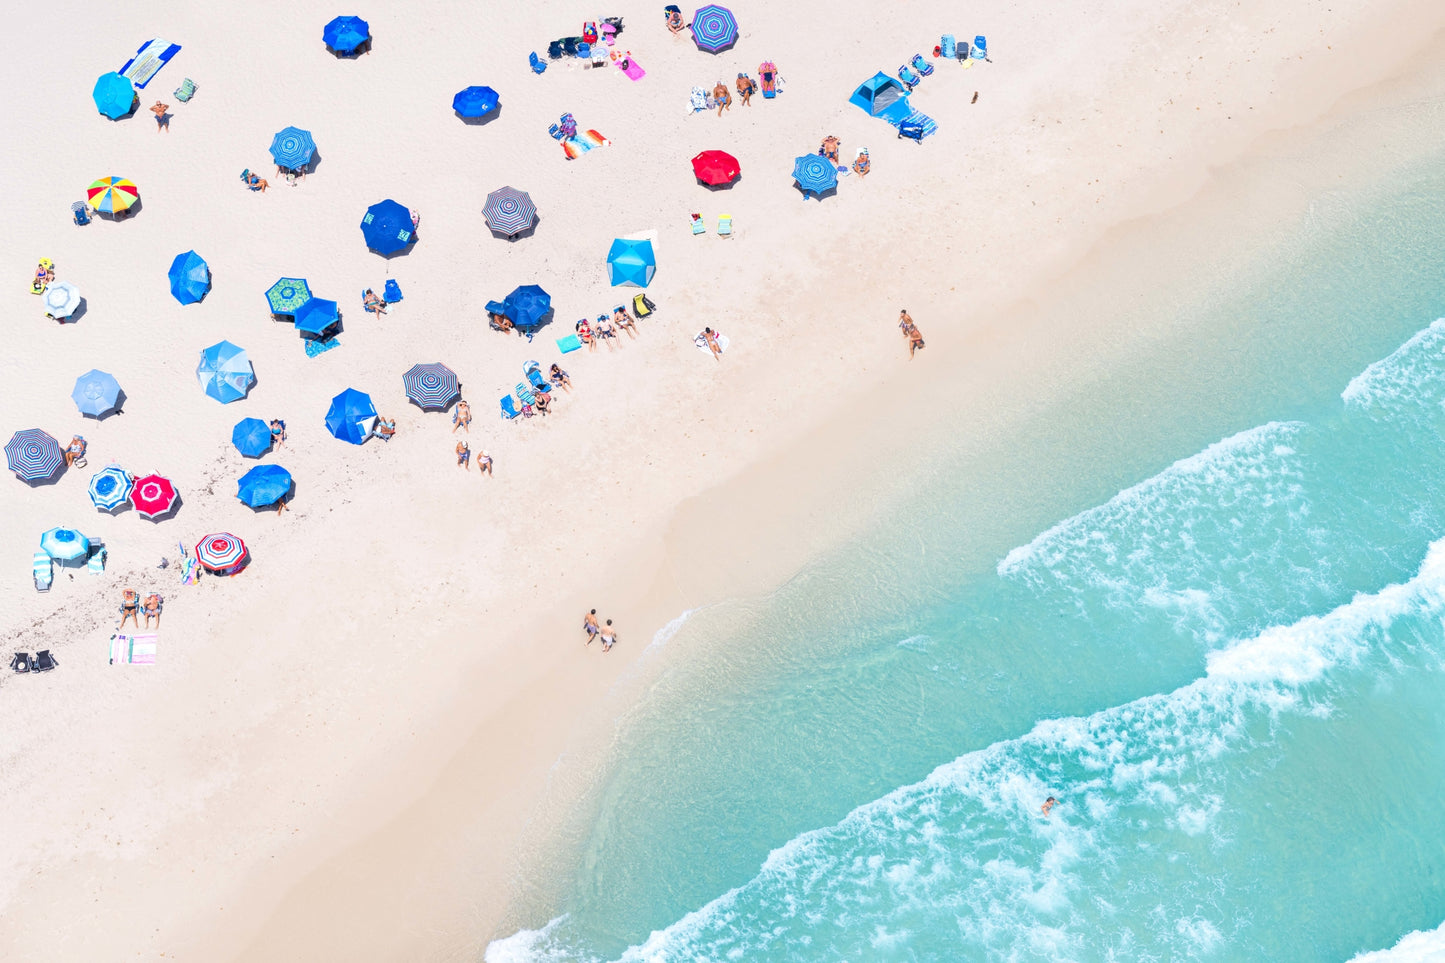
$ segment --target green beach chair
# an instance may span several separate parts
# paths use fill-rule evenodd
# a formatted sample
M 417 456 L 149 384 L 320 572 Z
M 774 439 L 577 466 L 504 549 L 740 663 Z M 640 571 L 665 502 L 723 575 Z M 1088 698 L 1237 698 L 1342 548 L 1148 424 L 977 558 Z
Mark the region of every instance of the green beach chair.
M 174 91 L 174 95 L 181 103 L 187 103 L 195 93 L 197 86 L 194 81 L 189 78 L 185 78 L 180 86 Z

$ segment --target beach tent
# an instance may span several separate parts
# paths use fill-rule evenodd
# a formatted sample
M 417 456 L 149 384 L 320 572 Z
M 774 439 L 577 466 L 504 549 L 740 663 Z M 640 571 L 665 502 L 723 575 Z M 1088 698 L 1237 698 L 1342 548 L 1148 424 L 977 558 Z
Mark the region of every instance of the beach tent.
M 16 432 L 4 448 L 8 467 L 20 479 L 28 482 L 48 480 L 59 470 L 64 461 L 61 445 L 51 436 L 39 429 L 27 429 Z
M 195 546 L 195 558 L 202 567 L 215 574 L 224 575 L 233 574 L 243 568 L 249 559 L 248 549 L 241 539 L 229 533 L 213 533 L 203 537 Z
M 72 394 L 72 398 L 81 414 L 98 418 L 102 417 L 116 408 L 121 394 L 121 387 L 113 376 L 96 368 L 77 378 Z
M 210 289 L 211 275 L 207 264 L 195 251 L 189 251 L 176 256 L 171 265 L 168 274 L 171 292 L 178 302 L 184 305 L 196 303 L 202 300 Z
M 115 72 L 110 72 L 99 76 L 93 90 L 93 98 L 96 106 L 100 113 L 114 120 L 127 116 L 134 109 L 138 96 L 130 80 Z
M 127 210 L 139 199 L 137 186 L 131 181 L 120 177 L 111 176 L 98 179 L 86 189 L 87 201 L 94 210 L 103 213 L 117 213 Z
M 333 300 L 312 297 L 295 312 L 294 326 L 301 334 L 322 337 L 328 329 L 339 322 L 339 305 Z
M 412 216 L 408 208 L 393 200 L 387 199 L 369 207 L 360 225 L 368 248 L 382 255 L 389 255 L 403 250 L 415 240 Z
M 312 133 L 293 126 L 289 126 L 274 135 L 269 151 L 275 164 L 282 168 L 293 170 L 301 170 L 311 163 L 315 152 L 315 145 Z
M 550 295 L 537 285 L 523 285 L 513 290 L 503 301 L 504 314 L 517 328 L 534 328 L 540 325 L 551 311 Z
M 235 425 L 231 436 L 233 444 L 243 457 L 259 457 L 271 448 L 273 441 L 269 427 L 265 421 L 257 418 L 246 418 Z
M 445 410 L 459 395 L 459 378 L 447 365 L 439 363 L 417 364 L 403 374 L 403 383 L 405 392 L 410 400 L 424 410 Z
M 237 498 L 251 508 L 274 505 L 291 491 L 293 483 L 292 475 L 285 469 L 277 465 L 258 465 L 250 470 L 238 480 Z
M 499 106 L 499 94 L 488 86 L 469 86 L 455 95 L 452 104 L 454 110 L 461 118 L 480 118 L 490 113 Z
M 655 274 L 657 264 L 651 240 L 615 239 L 607 256 L 607 264 L 610 283 L 614 286 L 625 284 L 646 288 Z
M 732 155 L 722 150 L 707 150 L 699 153 L 692 160 L 692 167 L 697 179 L 710 186 L 718 186 L 730 183 L 740 177 L 740 166 L 738 160 Z
M 308 283 L 305 279 L 289 278 L 282 277 L 265 292 L 269 308 L 274 315 L 294 316 L 297 310 L 312 297 Z
M 196 372 L 199 381 L 207 394 L 222 403 L 230 403 L 245 397 L 254 382 L 254 371 L 245 350 L 225 340 L 203 350 Z
M 356 16 L 339 16 L 328 23 L 323 29 L 323 40 L 326 46 L 340 54 L 352 53 L 370 39 L 369 26 L 367 22 Z
M 88 556 L 91 547 L 88 539 L 81 533 L 73 529 L 61 528 L 54 528 L 45 532 L 40 538 L 40 548 L 53 558 L 62 562 L 76 560 Z
M 795 158 L 793 177 L 805 197 L 810 193 L 819 196 L 837 185 L 837 168 L 826 158 L 816 153 Z
M 70 318 L 78 308 L 82 299 L 80 289 L 69 281 L 52 281 L 45 287 L 42 298 L 46 308 L 46 313 L 49 317 L 59 320 Z
M 89 494 L 94 506 L 103 511 L 111 512 L 129 502 L 134 483 L 132 477 L 119 465 L 111 464 L 93 476 L 89 485 Z
M 880 117 L 895 125 L 910 115 L 913 111 L 907 100 L 907 91 L 898 80 L 880 72 L 857 87 L 848 101 L 865 111 L 871 116 Z
M 510 238 L 534 226 L 537 216 L 536 208 L 528 193 L 505 185 L 488 195 L 483 210 L 484 218 L 490 230 Z
M 166 514 L 173 508 L 178 498 L 178 494 L 171 480 L 157 474 L 152 474 L 134 479 L 130 500 L 132 505 L 140 515 L 150 518 Z
M 697 9 L 690 25 L 697 48 L 710 53 L 717 53 L 733 45 L 738 37 L 738 27 L 734 14 L 727 8 L 713 3 Z
M 375 425 L 377 413 L 368 394 L 349 388 L 333 398 L 325 419 L 326 426 L 335 438 L 357 445 L 362 444 L 371 434 Z

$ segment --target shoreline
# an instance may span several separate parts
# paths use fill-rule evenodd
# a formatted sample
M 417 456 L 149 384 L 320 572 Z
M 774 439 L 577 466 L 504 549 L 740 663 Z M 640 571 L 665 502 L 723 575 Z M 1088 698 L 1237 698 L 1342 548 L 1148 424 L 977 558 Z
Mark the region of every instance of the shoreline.
M 29 946 L 84 954 L 100 929 L 121 942 L 200 959 L 232 946 L 238 959 L 313 958 L 346 944 L 352 958 L 462 958 L 528 908 L 514 906 L 530 884 L 520 874 L 520 840 L 548 834 L 546 819 L 578 818 L 551 779 L 569 779 L 580 794 L 594 775 L 555 765 L 607 736 L 612 718 L 647 676 L 624 680 L 649 630 L 693 606 L 763 591 L 872 520 L 876 508 L 857 504 L 857 493 L 889 491 L 890 458 L 845 490 L 818 480 L 820 463 L 841 471 L 867 450 L 885 453 L 909 440 L 885 422 L 861 423 L 905 378 L 976 351 L 961 370 L 1006 396 L 1004 378 L 989 364 L 1022 364 L 1022 346 L 999 333 L 1017 312 L 993 314 L 995 324 L 952 327 L 914 310 L 930 341 L 929 353 L 904 370 L 887 360 L 838 383 L 830 401 L 809 401 L 792 425 L 761 424 L 767 443 L 724 434 L 671 453 L 681 472 L 663 491 L 688 494 L 665 511 L 648 484 L 639 497 L 582 493 L 584 510 L 600 516 L 590 524 L 552 533 L 497 513 L 467 528 L 475 558 L 530 542 L 543 561 L 518 561 L 502 587 L 469 585 L 466 573 L 438 575 L 438 585 L 408 586 L 409 594 L 310 607 L 306 588 L 269 579 L 268 612 L 242 630 L 224 623 L 244 607 L 213 579 L 201 588 L 215 609 L 210 621 L 181 619 L 218 645 L 177 659 L 176 668 L 212 680 L 192 697 L 223 699 L 199 715 L 233 711 L 229 772 L 190 792 L 187 822 L 158 844 L 144 841 L 148 820 L 120 839 L 121 860 L 107 859 L 102 879 L 79 853 L 74 870 L 49 865 L 12 899 L 10 918 L 26 917 L 49 897 L 58 914 L 78 872 L 110 912 L 87 933 L 63 926 L 42 945 L 39 933 L 0 928 L 0 943 L 23 956 Z M 773 395 L 794 353 L 828 327 L 814 316 L 795 334 L 750 332 L 755 342 L 725 359 L 750 365 L 729 400 L 700 389 L 684 399 L 699 420 L 740 415 L 761 399 L 763 422 L 786 410 Z M 573 658 L 574 617 L 545 615 L 600 596 L 623 600 L 625 643 L 605 670 Z M 290 656 L 319 681 L 268 683 L 266 666 L 231 665 L 222 653 L 258 636 L 314 641 L 317 651 Z M 384 533 L 348 539 L 381 572 L 408 572 L 419 555 L 446 558 L 455 532 L 442 523 L 413 542 L 387 544 Z M 223 807 L 236 821 L 237 840 L 257 853 L 205 854 L 198 884 L 186 884 L 170 873 Z M 269 813 L 239 813 L 219 795 L 241 784 L 295 793 L 295 836 Z M 310 704 L 323 727 L 337 721 L 348 749 L 312 790 L 295 787 L 295 767 L 328 759 L 330 745 L 287 707 Z M 1107 364 L 1004 410 L 972 440 L 978 446 L 998 445 L 1000 430 L 1107 369 Z M 614 483 L 654 462 L 646 447 L 670 436 L 665 422 L 643 418 L 643 438 L 622 443 L 606 479 Z M 1184 172 L 1167 188 L 1157 185 L 1113 229 L 1145 232 L 1170 190 L 1182 204 L 1196 175 Z M 155 684 L 76 673 L 77 683 L 99 686 L 108 699 L 166 699 L 158 683 L 181 679 L 168 667 Z M 305 571 L 309 548 L 273 535 L 258 540 L 273 571 Z M 577 561 L 559 561 L 571 535 L 622 530 L 620 558 L 590 549 Z M 328 658 L 370 625 L 390 627 L 390 635 L 365 658 L 346 666 Z M 205 769 L 201 746 L 181 743 L 139 778 L 166 785 L 165 766 Z M 871 350 L 903 352 L 890 321 L 829 363 L 846 367 Z M 178 887 L 176 904 L 156 918 L 158 937 L 133 917 L 155 909 L 146 881 Z M 537 440 L 516 450 L 507 471 L 543 473 L 554 460 Z M 1117 248 L 1117 238 L 1095 229 L 1081 251 L 1054 253 L 1076 273 L 1099 248 Z M 281 735 L 306 739 L 307 754 L 266 759 L 268 731 L 279 722 Z M 596 377 L 593 402 L 620 404 L 629 394 L 617 373 Z M 376 672 L 401 659 L 448 670 L 445 680 Z M 341 534 L 342 522 L 298 506 L 313 538 Z M 326 494 L 354 499 L 369 514 L 387 511 L 386 501 L 333 484 Z M 484 650 L 456 651 L 455 641 L 493 618 Z M 678 292 L 657 323 L 678 333 L 688 298 Z M 1245 134 L 1217 152 L 1230 163 L 1256 146 L 1257 136 Z M 387 478 L 378 444 L 356 453 L 355 462 Z M 939 380 L 921 387 L 935 403 L 958 398 Z M 385 449 L 418 458 L 417 431 Z M 97 725 L 98 708 L 72 710 L 79 729 Z M 147 705 L 133 720 L 166 720 L 165 705 Z M 106 605 L 91 599 L 78 615 L 100 621 Z M 413 637 L 414 624 L 436 610 L 449 613 Z M 1375 25 L 1380 36 L 1404 27 L 1404 14 Z M 122 785 L 137 778 L 118 765 L 103 777 Z M 227 895 L 217 908 L 180 889 Z M 779 477 L 813 482 L 776 496 Z M 587 452 L 599 443 L 574 430 L 566 437 Z M 767 566 L 756 565 L 755 540 L 771 545 Z M 1149 333 L 1135 332 L 1116 351 L 1151 342 Z M 704 457 L 730 466 L 720 486 Z M 926 315 L 937 318 L 947 304 L 940 290 Z M 602 436 L 627 437 L 616 421 L 605 421 Z M 232 689 L 261 699 L 250 705 L 221 694 Z M 1332 100 L 1325 87 L 1313 86 L 1311 103 Z M 14 699 L 19 712 L 37 711 L 37 700 Z M 550 597 L 550 583 L 567 586 L 561 603 Z M 395 746 L 405 746 L 405 764 L 386 757 Z M 506 589 L 521 590 L 525 603 L 504 600 Z M 599 693 L 599 671 L 618 693 Z M 1369 61 L 1373 73 L 1388 72 L 1383 58 Z M 1357 53 L 1366 60 L 1372 43 L 1360 39 Z M 832 225 L 845 224 L 844 215 L 828 208 Z M 669 356 L 656 339 L 651 360 Z M 979 387 L 965 397 L 998 399 Z M 692 360 L 681 346 L 667 360 Z M 549 812 L 537 817 L 539 792 Z M 362 721 L 357 706 L 378 714 Z

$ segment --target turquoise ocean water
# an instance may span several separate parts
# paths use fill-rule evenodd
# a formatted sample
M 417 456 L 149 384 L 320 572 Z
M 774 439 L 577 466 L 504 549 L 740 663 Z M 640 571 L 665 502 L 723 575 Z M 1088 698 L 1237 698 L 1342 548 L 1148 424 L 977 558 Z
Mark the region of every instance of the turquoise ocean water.
M 1445 885 L 1445 322 L 1445 199 L 1445 166 L 1438 157 L 1352 205 L 1331 227 L 1280 248 L 1238 293 L 1240 303 L 1281 341 L 1234 382 L 1252 401 L 1221 400 L 1216 434 L 1210 416 L 1192 412 L 1185 428 L 1149 432 L 1151 450 L 1133 450 L 1113 497 L 1064 492 L 1056 500 L 1076 505 L 981 560 L 959 552 L 970 476 L 941 458 L 887 526 L 817 563 L 765 600 L 698 612 L 667 645 L 710 645 L 699 669 L 669 671 L 628 721 L 552 922 L 490 944 L 485 960 L 763 961 L 1140 960 L 1344 960 L 1402 942 L 1393 959 L 1444 953 Z M 1038 810 L 1048 795 L 1060 800 L 1050 819 Z

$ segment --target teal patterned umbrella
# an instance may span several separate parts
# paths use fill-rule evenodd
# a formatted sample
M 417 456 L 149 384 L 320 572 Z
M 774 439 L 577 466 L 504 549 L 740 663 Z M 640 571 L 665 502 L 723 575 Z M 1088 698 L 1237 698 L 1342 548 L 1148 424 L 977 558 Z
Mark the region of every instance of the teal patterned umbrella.
M 282 277 L 267 290 L 266 296 L 271 313 L 281 315 L 294 315 L 296 311 L 312 297 L 307 280 Z

